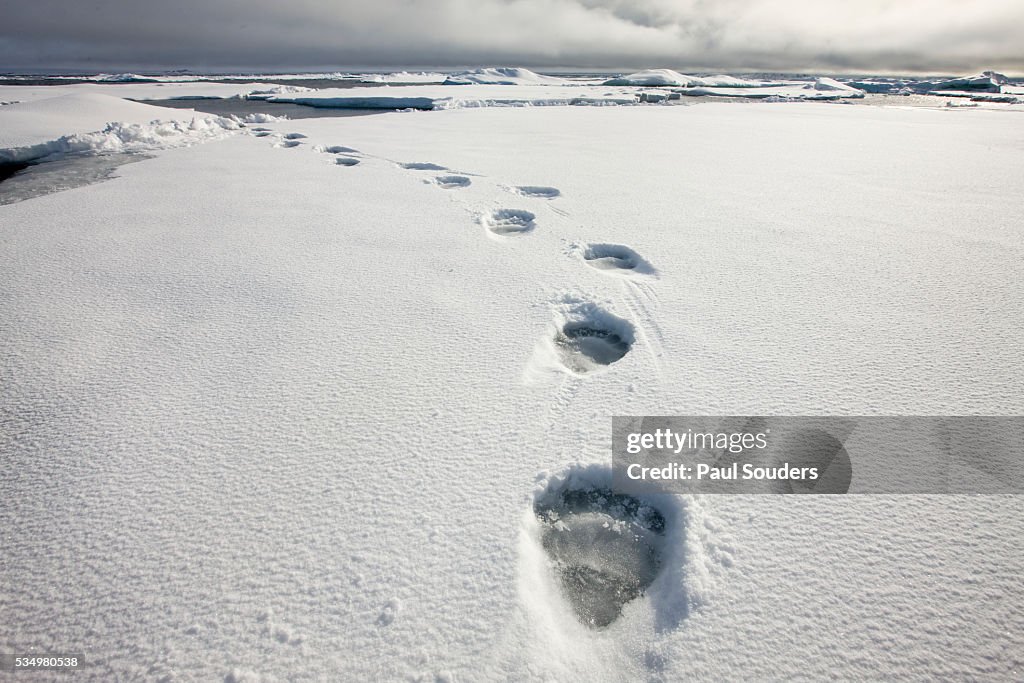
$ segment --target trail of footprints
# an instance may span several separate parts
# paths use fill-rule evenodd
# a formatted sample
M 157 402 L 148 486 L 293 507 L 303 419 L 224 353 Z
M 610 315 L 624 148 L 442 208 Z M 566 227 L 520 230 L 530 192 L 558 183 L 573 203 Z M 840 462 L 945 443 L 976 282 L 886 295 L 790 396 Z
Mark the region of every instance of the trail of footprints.
M 629 353 L 634 343 L 633 329 L 629 324 L 599 310 L 595 309 L 559 325 L 553 339 L 560 363 L 573 375 L 580 376 L 600 370 L 617 362 Z M 586 246 L 580 254 L 586 265 L 608 274 L 627 276 L 655 273 L 653 267 L 635 251 L 623 245 L 597 243 Z M 478 222 L 490 234 L 498 238 L 515 238 L 529 234 L 537 228 L 537 215 L 529 210 L 514 208 L 496 208 L 478 215 Z M 433 162 L 416 161 L 396 163 L 400 169 L 418 172 L 433 172 L 439 174 L 427 181 L 442 189 L 457 190 L 468 188 L 472 183 L 470 177 Z M 347 167 L 357 166 L 361 162 L 359 150 L 341 145 L 313 147 L 314 151 L 334 156 L 336 165 Z M 506 191 L 521 197 L 551 201 L 561 196 L 559 188 L 537 185 L 505 186 Z M 302 145 L 307 135 L 293 132 L 278 136 L 277 147 L 292 148 Z M 271 130 L 264 127 L 251 128 L 255 137 L 271 136 Z
M 634 342 L 632 326 L 598 310 L 597 314 L 591 313 L 561 324 L 555 333 L 554 342 L 561 363 L 571 374 L 579 376 L 594 372 L 621 360 L 631 349 Z M 635 251 L 625 245 L 594 243 L 584 247 L 580 253 L 584 264 L 606 274 L 627 278 L 655 274 L 653 266 Z M 529 210 L 513 208 L 496 208 L 478 215 L 478 223 L 496 238 L 514 238 L 529 234 L 537 228 L 537 215 Z M 400 169 L 417 172 L 439 173 L 427 181 L 444 190 L 460 190 L 472 186 L 471 178 L 432 161 L 395 162 Z M 562 196 L 559 188 L 537 185 L 505 186 L 511 194 L 531 199 L 552 200 Z M 336 165 L 350 167 L 360 164 L 359 151 L 342 145 L 315 147 L 316 151 L 335 156 Z M 297 147 L 306 136 L 300 133 L 286 133 L 277 146 Z M 268 128 L 253 128 L 254 133 L 259 136 L 270 135 Z
M 576 618 L 586 626 L 598 630 L 609 626 L 621 615 L 624 605 L 642 595 L 659 574 L 666 522 L 661 512 L 635 498 L 606 488 L 576 488 L 567 486 L 545 493 L 534 506 L 534 513 L 542 525 L 541 544 L 555 570 L 563 593 Z M 569 373 L 578 377 L 601 370 L 623 359 L 636 341 L 632 324 L 590 305 L 583 312 L 557 325 L 553 341 L 560 362 Z M 632 278 L 656 274 L 654 267 L 632 248 L 620 244 L 594 243 L 583 246 L 578 252 L 583 264 L 610 276 Z M 495 208 L 478 216 L 478 223 L 496 238 L 519 238 L 538 229 L 537 215 L 532 211 L 516 208 Z M 439 173 L 426 181 L 443 190 L 461 191 L 473 185 L 470 177 L 433 162 L 405 162 L 396 164 L 402 170 Z M 512 194 L 528 199 L 551 201 L 562 195 L 556 187 L 526 185 L 504 187 Z M 313 148 L 319 152 L 334 156 L 336 165 L 350 167 L 360 164 L 360 153 L 353 148 L 339 145 Z M 302 145 L 303 133 L 284 134 L 275 146 L 293 148 Z M 272 135 L 268 128 L 254 128 L 252 133 L 260 138 Z
M 595 309 L 559 325 L 553 339 L 560 363 L 574 376 L 581 376 L 600 370 L 617 362 L 628 354 L 634 343 L 633 329 L 629 324 L 599 310 Z M 625 277 L 652 274 L 656 272 L 649 262 L 628 246 L 614 244 L 594 243 L 582 248 L 581 255 L 584 264 L 607 274 Z M 538 228 L 537 215 L 532 211 L 516 208 L 496 208 L 479 214 L 477 221 L 489 234 L 499 239 L 523 237 Z M 470 177 L 432 161 L 394 162 L 402 170 L 439 174 L 425 181 L 445 190 L 462 190 L 473 185 Z M 503 186 L 510 194 L 538 200 L 552 200 L 561 196 L 561 191 L 556 187 L 537 185 Z M 314 151 L 334 156 L 336 165 L 347 167 L 357 166 L 361 161 L 359 151 L 343 145 L 315 146 Z M 278 135 L 277 147 L 292 148 L 301 145 L 308 136 L 295 132 Z M 271 136 L 270 128 L 251 128 L 257 137 Z
M 602 487 L 566 485 L 544 493 L 534 505 L 534 513 L 541 523 L 541 546 L 554 569 L 563 595 L 578 621 L 592 629 L 605 629 L 618 619 L 627 603 L 641 596 L 659 574 L 667 520 L 659 510 L 631 496 Z M 634 325 L 592 305 L 577 306 L 578 313 L 556 327 L 553 341 L 560 364 L 576 377 L 599 371 L 623 359 L 630 351 L 635 341 Z M 620 244 L 592 243 L 577 250 L 583 263 L 601 273 L 630 280 L 656 274 L 654 267 L 635 250 Z M 479 214 L 477 222 L 498 239 L 523 237 L 539 227 L 536 213 L 520 208 L 496 208 Z M 546 186 L 514 186 L 503 188 L 516 195 L 537 200 L 552 200 L 562 195 L 557 188 Z M 465 175 L 439 175 L 431 182 L 443 189 L 466 188 L 472 183 Z M 450 171 L 432 163 L 407 163 L 399 165 L 406 170 Z

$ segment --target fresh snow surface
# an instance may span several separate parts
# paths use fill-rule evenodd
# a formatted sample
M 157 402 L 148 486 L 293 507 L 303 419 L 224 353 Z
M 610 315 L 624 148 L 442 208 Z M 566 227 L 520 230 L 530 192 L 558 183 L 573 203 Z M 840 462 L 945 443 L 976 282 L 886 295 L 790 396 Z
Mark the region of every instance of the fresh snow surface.
M 604 629 L 578 622 L 550 564 L 573 547 L 544 545 L 551 523 L 534 512 L 556 510 L 562 490 L 607 487 L 611 414 L 1019 414 L 1024 400 L 1020 329 L 1024 314 L 1024 237 L 1019 204 L 1024 128 L 1012 112 L 850 106 L 708 103 L 700 106 L 495 108 L 279 122 L 121 167 L 117 179 L 0 207 L 0 529 L 0 651 L 86 652 L 77 680 L 351 681 L 896 680 L 1017 680 L 1024 666 L 1024 522 L 1015 496 L 673 496 L 639 501 L 662 526 L 640 529 L 652 553 L 640 568 L 647 587 Z M 622 564 L 620 528 L 577 516 L 595 542 L 580 549 L 605 569 Z M 607 364 L 587 362 L 569 331 L 602 330 Z M 114 121 L 141 110 L 103 99 L 95 120 Z M 56 119 L 46 138 L 66 136 L 72 118 Z

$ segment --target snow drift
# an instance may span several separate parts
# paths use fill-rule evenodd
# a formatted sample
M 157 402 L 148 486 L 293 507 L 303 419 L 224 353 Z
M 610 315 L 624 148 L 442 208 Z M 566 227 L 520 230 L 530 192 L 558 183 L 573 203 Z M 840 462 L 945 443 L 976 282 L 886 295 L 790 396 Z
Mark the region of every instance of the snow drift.
M 176 110 L 157 107 L 103 95 L 75 94 L 7 106 L 0 110 L 0 162 L 8 163 L 23 162 L 58 154 L 105 153 L 154 150 L 187 145 L 200 141 L 225 136 L 241 128 L 240 120 L 197 113 L 191 110 Z

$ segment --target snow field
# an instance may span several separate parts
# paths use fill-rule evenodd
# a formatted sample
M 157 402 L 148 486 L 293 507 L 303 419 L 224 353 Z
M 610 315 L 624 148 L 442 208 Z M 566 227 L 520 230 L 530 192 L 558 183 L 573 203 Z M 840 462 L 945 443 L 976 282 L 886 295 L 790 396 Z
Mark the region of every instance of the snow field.
M 2 207 L 4 395 L 0 398 L 12 456 L 0 488 L 19 492 L 17 509 L 0 504 L 4 527 L 13 531 L 1 578 L 24 591 L 0 595 L 0 607 L 20 628 L 0 632 L 12 649 L 56 643 L 99 652 L 91 680 L 140 677 L 312 680 L 330 671 L 342 679 L 567 680 L 808 677 L 1011 678 L 1021 665 L 1020 523 L 1013 497 L 814 498 L 672 497 L 660 500 L 598 502 L 608 484 L 609 415 L 685 413 L 1011 413 L 1019 409 L 1022 366 L 1014 342 L 1021 311 L 1020 227 L 1014 203 L 1021 134 L 1012 114 L 977 111 L 936 112 L 792 104 L 745 107 L 710 105 L 681 108 L 486 109 L 266 124 L 268 137 L 237 135 L 123 168 L 119 180 Z

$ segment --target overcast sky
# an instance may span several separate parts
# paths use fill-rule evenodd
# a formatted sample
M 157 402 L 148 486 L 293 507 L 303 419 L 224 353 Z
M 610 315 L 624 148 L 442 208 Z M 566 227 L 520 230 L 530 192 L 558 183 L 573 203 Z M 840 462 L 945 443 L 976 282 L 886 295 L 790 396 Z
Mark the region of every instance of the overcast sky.
M 519 65 L 533 67 L 670 67 L 685 70 L 724 70 L 967 73 L 989 68 L 1024 75 L 1024 0 L 0 0 L 0 71 L 63 69 L 104 70 L 174 69 L 335 69 L 351 66 L 402 66 Z

